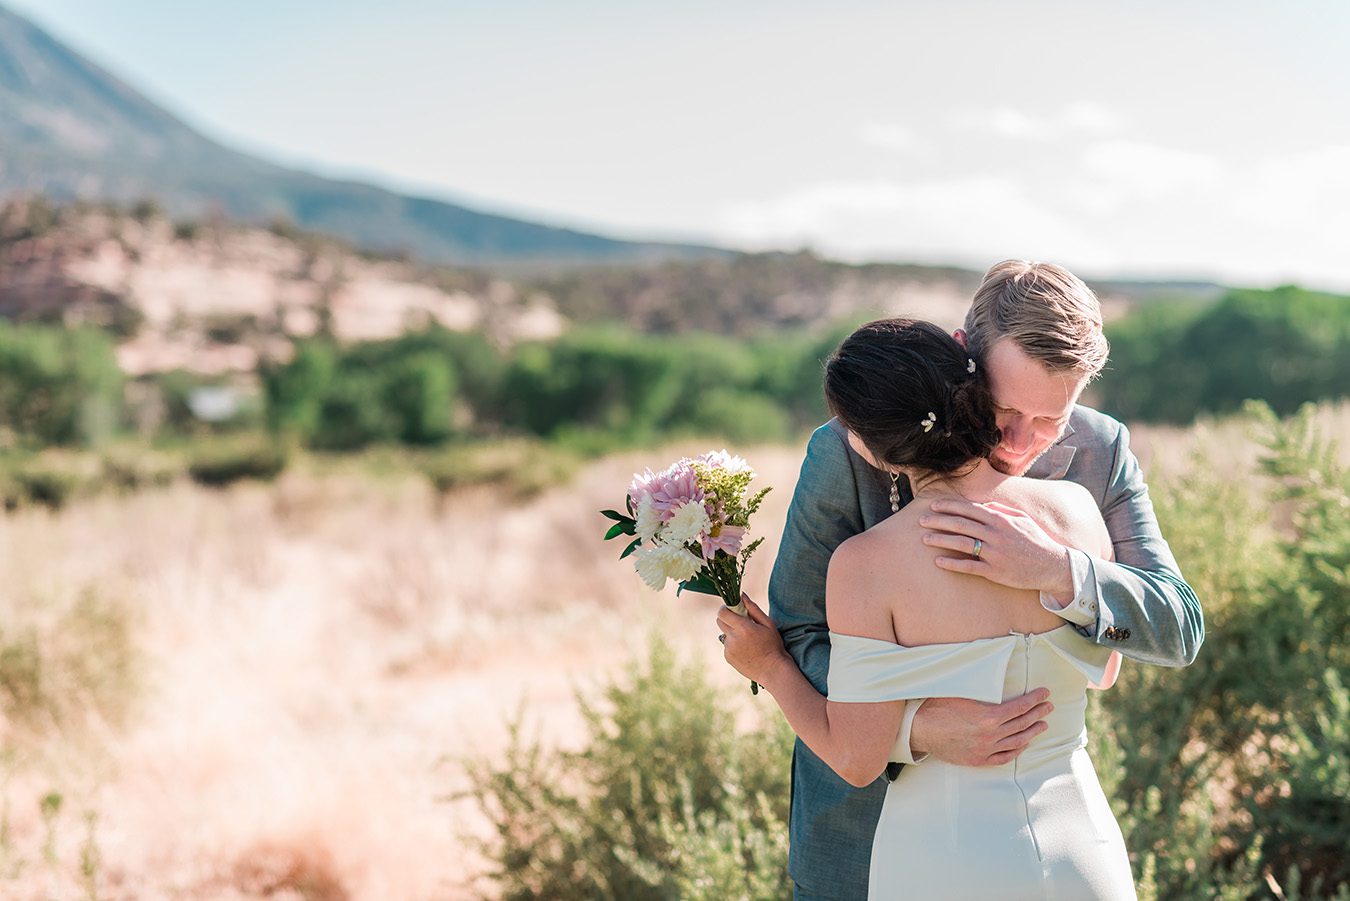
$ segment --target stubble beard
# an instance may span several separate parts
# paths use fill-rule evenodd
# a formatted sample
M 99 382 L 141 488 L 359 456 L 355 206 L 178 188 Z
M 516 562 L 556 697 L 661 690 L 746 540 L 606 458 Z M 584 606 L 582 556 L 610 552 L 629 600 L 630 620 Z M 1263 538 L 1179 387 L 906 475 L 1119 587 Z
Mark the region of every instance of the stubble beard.
M 1052 444 L 1033 457 L 1023 465 L 1015 466 L 997 455 L 997 450 L 989 459 L 990 465 L 997 471 L 1005 475 L 1019 477 L 1025 475 L 1030 469 L 1050 448 Z

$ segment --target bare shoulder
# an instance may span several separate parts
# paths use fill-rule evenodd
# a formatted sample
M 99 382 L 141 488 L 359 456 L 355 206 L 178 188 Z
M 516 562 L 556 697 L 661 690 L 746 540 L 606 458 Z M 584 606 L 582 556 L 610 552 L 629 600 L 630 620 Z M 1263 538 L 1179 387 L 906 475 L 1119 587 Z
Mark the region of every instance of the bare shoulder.
M 1083 550 L 1095 556 L 1111 557 L 1111 541 L 1096 500 L 1085 487 L 1069 480 L 1044 480 L 1026 479 L 1020 480 L 1019 491 L 1027 500 L 1025 512 L 1032 516 L 1044 529 L 1066 545 Z
M 893 641 L 894 635 L 889 604 L 885 603 L 886 587 L 894 575 L 895 559 L 887 554 L 886 530 L 875 528 L 847 539 L 836 549 L 829 562 L 826 589 L 826 614 L 828 627 L 834 632 Z
M 1075 482 L 1063 479 L 1057 480 L 1031 480 L 1034 486 L 1052 503 L 1067 510 L 1077 512 L 1089 507 L 1096 511 L 1096 504 L 1090 492 L 1083 486 Z

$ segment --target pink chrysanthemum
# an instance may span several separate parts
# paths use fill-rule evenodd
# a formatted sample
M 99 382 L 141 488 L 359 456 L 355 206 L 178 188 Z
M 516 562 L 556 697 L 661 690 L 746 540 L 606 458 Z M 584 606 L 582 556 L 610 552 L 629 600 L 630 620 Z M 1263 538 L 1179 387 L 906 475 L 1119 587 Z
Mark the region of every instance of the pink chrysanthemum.
M 705 534 L 702 539 L 702 551 L 704 560 L 711 560 L 719 549 L 734 557 L 740 550 L 748 527 L 722 525 L 713 529 L 716 535 Z
M 653 474 L 650 470 L 635 476 L 629 490 L 629 496 L 636 507 L 643 495 L 649 496 L 655 509 L 663 522 L 668 520 L 675 509 L 687 503 L 704 501 L 704 492 L 699 488 L 696 474 L 688 460 L 681 460 L 662 472 Z

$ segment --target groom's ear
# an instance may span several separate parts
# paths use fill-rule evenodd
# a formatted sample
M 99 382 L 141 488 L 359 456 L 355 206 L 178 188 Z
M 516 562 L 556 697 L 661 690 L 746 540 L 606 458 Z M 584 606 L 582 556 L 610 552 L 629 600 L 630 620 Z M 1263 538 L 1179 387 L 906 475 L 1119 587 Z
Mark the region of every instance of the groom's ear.
M 962 348 L 968 348 L 967 335 L 964 329 L 956 329 L 952 334 L 953 338 L 960 344 Z

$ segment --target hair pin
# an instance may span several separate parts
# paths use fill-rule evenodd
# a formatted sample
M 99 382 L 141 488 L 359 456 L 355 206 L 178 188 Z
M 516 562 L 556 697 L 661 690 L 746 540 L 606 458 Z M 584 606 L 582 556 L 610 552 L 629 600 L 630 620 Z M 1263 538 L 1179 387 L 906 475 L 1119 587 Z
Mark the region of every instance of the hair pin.
M 967 372 L 972 374 L 976 372 L 976 363 L 972 358 L 968 358 Z
M 925 433 L 930 432 L 936 424 L 936 418 L 935 413 L 929 411 L 927 418 L 921 421 L 921 425 Z

